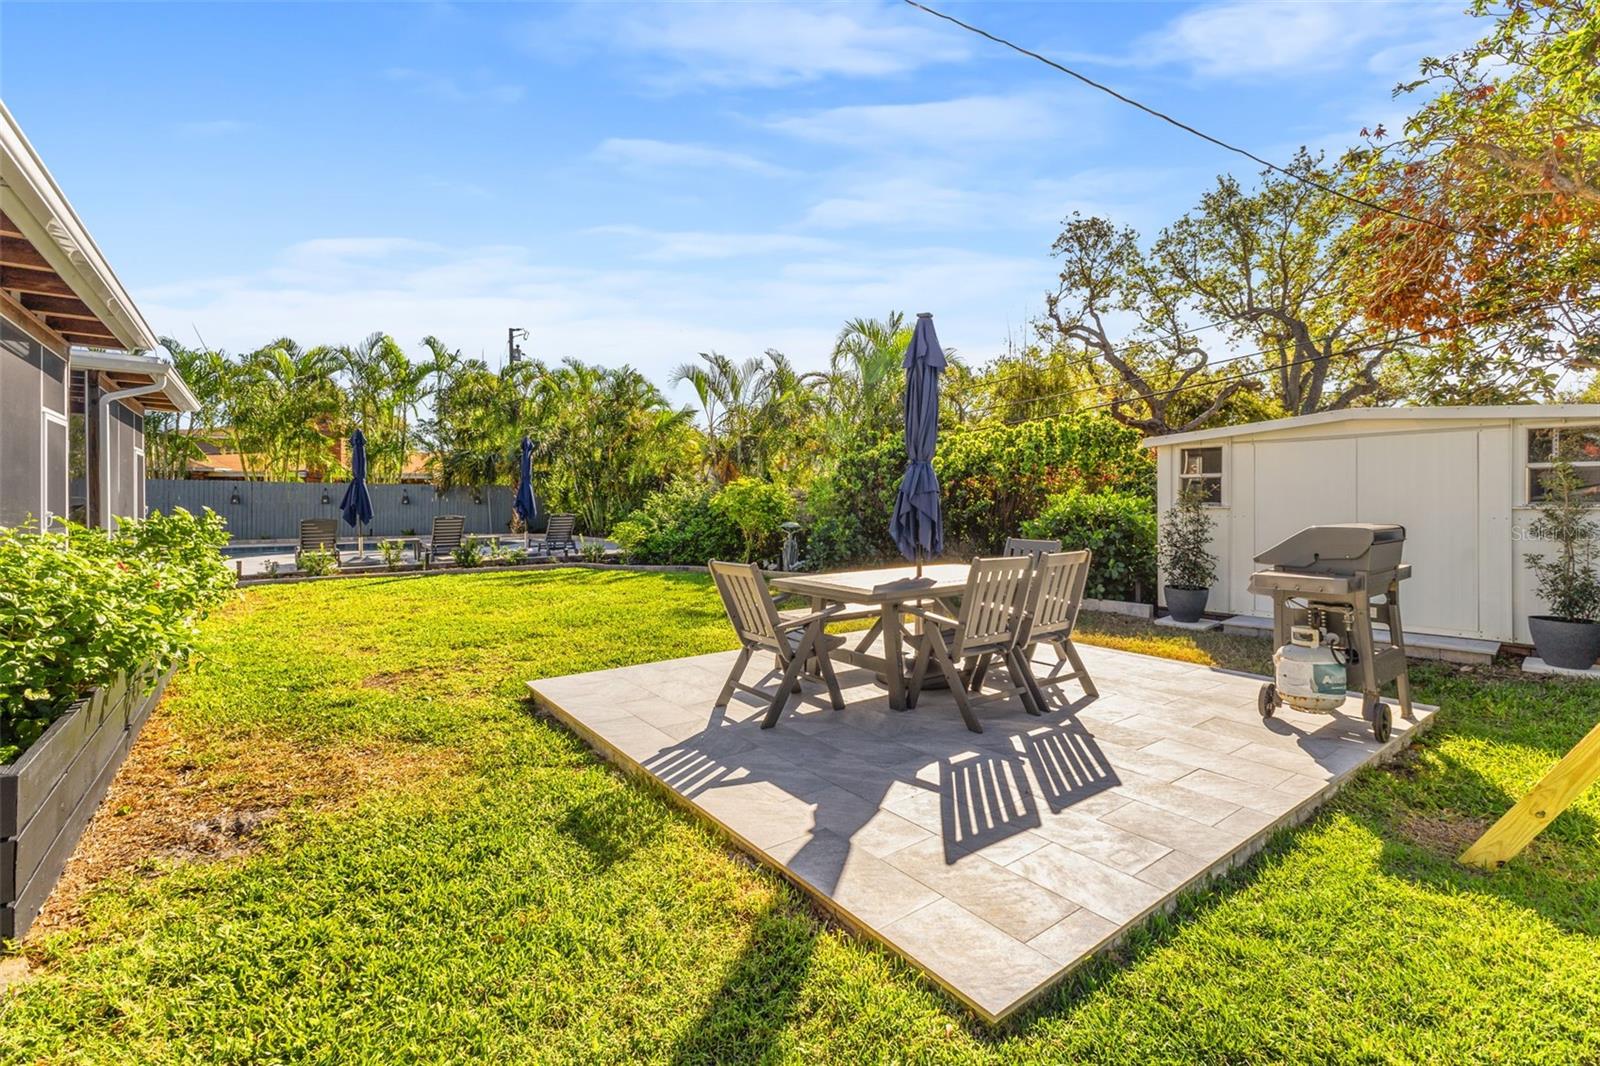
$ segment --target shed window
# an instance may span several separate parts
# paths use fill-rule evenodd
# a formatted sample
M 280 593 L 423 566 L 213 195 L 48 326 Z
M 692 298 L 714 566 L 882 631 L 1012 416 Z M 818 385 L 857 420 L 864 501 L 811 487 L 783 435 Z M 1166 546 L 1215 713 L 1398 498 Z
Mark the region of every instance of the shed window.
M 1600 504 L 1600 426 L 1581 426 L 1532 429 L 1528 431 L 1527 499 L 1534 504 L 1547 495 L 1541 480 L 1553 466 L 1555 458 L 1565 453 L 1571 457 L 1576 474 L 1584 487 L 1580 493 L 1591 503 Z
M 1219 506 L 1223 501 L 1222 450 L 1220 446 L 1181 449 L 1180 458 L 1180 490 L 1187 490 L 1194 485 L 1202 491 L 1205 502 Z

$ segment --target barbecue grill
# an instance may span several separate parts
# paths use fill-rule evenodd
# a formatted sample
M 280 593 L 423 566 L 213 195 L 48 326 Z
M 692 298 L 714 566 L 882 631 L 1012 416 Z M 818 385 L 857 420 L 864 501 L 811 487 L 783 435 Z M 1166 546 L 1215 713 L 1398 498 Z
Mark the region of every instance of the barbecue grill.
M 1309 526 L 1254 558 L 1256 563 L 1268 567 L 1251 574 L 1249 591 L 1272 598 L 1275 679 L 1261 688 L 1257 708 L 1266 719 L 1284 704 L 1304 711 L 1333 711 L 1343 705 L 1347 689 L 1358 689 L 1363 695 L 1363 713 L 1379 742 L 1389 739 L 1393 716 L 1381 697 L 1382 687 L 1393 680 L 1404 717 L 1413 718 L 1399 601 L 1399 583 L 1410 577 L 1411 567 L 1401 561 L 1406 532 L 1402 526 L 1377 523 Z M 1388 641 L 1377 642 L 1373 628 L 1375 622 L 1388 626 Z

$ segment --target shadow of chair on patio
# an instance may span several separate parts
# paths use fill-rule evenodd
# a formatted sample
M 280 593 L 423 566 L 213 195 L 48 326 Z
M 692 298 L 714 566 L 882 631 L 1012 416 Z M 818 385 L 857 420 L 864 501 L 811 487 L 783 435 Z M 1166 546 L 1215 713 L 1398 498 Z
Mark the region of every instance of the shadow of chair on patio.
M 1053 813 L 1060 813 L 1087 798 L 1115 787 L 1121 782 L 1109 760 L 1096 742 L 1091 732 L 1079 722 L 1070 722 L 1046 731 L 1025 733 L 1022 738 L 1024 753 L 1046 803 Z

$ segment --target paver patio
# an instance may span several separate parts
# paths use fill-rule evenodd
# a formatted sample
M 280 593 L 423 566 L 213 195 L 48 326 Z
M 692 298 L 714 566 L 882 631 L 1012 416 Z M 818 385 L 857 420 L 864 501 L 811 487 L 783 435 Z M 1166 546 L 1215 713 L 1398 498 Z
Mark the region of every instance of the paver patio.
M 1005 703 L 979 707 L 984 733 L 968 732 L 947 692 L 928 691 L 914 711 L 889 710 L 884 688 L 865 669 L 840 670 L 847 708 L 836 712 L 814 684 L 772 731 L 758 728 L 763 707 L 739 695 L 721 712 L 711 707 L 735 655 L 727 652 L 529 682 L 535 700 L 616 764 L 647 775 L 804 889 L 842 921 L 903 955 L 988 1022 L 1003 1020 L 1196 882 L 1235 866 L 1260 847 L 1274 829 L 1306 818 L 1361 767 L 1391 756 L 1431 721 L 1433 708 L 1418 707 L 1416 723 L 1397 718 L 1388 744 L 1375 742 L 1352 697 L 1341 716 L 1305 715 L 1285 709 L 1265 723 L 1255 709 L 1260 678 L 1087 645 L 1081 651 L 1102 696 L 1087 700 L 1070 684 L 1056 712 L 1039 719 Z

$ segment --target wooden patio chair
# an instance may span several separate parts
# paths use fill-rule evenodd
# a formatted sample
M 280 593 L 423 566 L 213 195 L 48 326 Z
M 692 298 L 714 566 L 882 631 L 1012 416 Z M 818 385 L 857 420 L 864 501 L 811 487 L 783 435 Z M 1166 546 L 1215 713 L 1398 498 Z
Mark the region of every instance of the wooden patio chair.
M 967 692 L 968 677 L 963 676 L 957 664 L 967 661 L 977 663 L 990 656 L 998 657 L 1008 666 L 1009 690 L 980 699 L 986 701 L 1016 695 L 1030 713 L 1036 713 L 1027 669 L 1017 661 L 1033 564 L 1029 556 L 974 558 L 955 619 L 921 606 L 907 607 L 907 612 L 923 621 L 921 634 L 916 637 L 917 651 L 907 695 L 907 708 L 915 707 L 930 663 L 942 671 L 967 727 L 974 732 L 984 731 L 971 710 L 975 701 Z
M 419 547 L 429 563 L 448 556 L 461 546 L 464 538 L 465 517 L 461 515 L 440 515 L 433 518 L 428 541 Z
M 534 551 L 554 559 L 558 550 L 564 559 L 577 552 L 578 544 L 575 534 L 576 517 L 571 514 L 557 514 L 549 517 L 542 541 L 535 545 Z
M 1062 551 L 1062 541 L 1052 539 L 1030 539 L 1011 537 L 1006 540 L 1003 554 L 1008 557 L 1027 555 L 1036 561 L 1041 555 Z
M 311 518 L 301 520 L 299 526 L 299 535 L 294 557 L 295 565 L 298 570 L 303 554 L 313 551 L 330 551 L 337 557 L 337 530 L 338 518 Z
M 1072 636 L 1082 603 L 1092 556 L 1088 550 L 1044 554 L 1036 566 L 1029 597 L 1021 643 L 1025 651 L 1018 657 L 1028 673 L 1026 679 L 1042 712 L 1047 706 L 1042 689 L 1056 687 L 1076 679 L 1087 697 L 1096 697 L 1098 692 L 1072 640 Z M 1048 644 L 1055 649 L 1059 661 L 1041 678 L 1033 670 L 1032 651 L 1039 644 Z M 1062 673 L 1062 662 L 1071 665 L 1071 673 Z
M 737 689 L 770 701 L 761 728 L 772 728 L 780 718 L 792 694 L 800 691 L 800 677 L 816 677 L 805 668 L 814 661 L 821 680 L 826 684 L 834 710 L 845 705 L 828 652 L 844 643 L 844 638 L 825 634 L 825 624 L 836 612 L 833 607 L 807 613 L 780 612 L 756 564 L 709 561 L 708 566 L 742 648 L 714 706 L 725 707 Z M 752 656 L 763 651 L 774 653 L 782 673 L 775 692 L 768 692 L 740 680 Z

